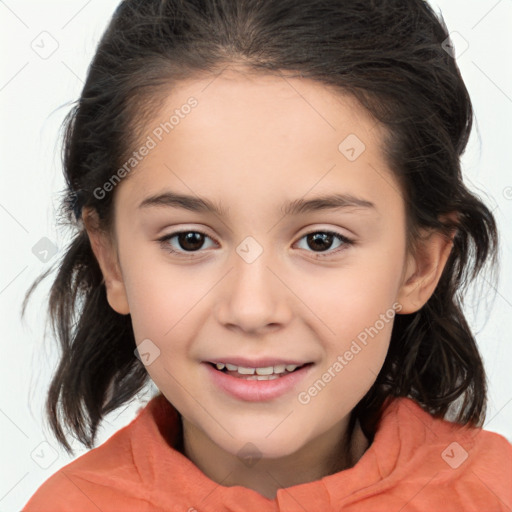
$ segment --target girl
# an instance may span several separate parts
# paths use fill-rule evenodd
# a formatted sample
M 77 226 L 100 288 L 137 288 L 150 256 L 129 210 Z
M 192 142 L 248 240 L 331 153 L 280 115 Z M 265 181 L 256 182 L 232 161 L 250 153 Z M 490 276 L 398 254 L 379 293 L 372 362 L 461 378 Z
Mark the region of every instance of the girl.
M 447 47 L 448 33 L 444 23 L 423 0 L 356 1 L 323 0 L 123 0 L 98 46 L 79 102 L 67 119 L 64 165 L 68 189 L 62 212 L 76 227 L 76 235 L 62 261 L 50 295 L 50 312 L 63 354 L 48 394 L 47 413 L 57 439 L 72 454 L 67 430 L 91 449 L 102 417 L 129 401 L 151 379 L 160 390 L 135 419 L 105 442 L 58 471 L 39 488 L 23 510 L 118 511 L 332 511 L 511 510 L 512 447 L 502 436 L 482 430 L 486 399 L 485 374 L 475 339 L 462 312 L 463 289 L 489 263 L 496 265 L 498 237 L 493 213 L 463 184 L 460 163 L 473 123 L 471 102 L 457 66 Z

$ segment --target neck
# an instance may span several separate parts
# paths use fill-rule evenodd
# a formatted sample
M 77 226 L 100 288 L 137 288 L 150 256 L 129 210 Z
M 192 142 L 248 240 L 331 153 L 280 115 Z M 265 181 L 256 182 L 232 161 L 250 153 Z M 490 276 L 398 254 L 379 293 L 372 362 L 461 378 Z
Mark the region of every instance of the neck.
M 278 458 L 263 458 L 249 462 L 243 460 L 236 455 L 228 452 L 217 445 L 200 430 L 182 417 L 183 431 L 183 452 L 207 477 L 223 486 L 241 486 L 252 489 L 270 499 L 275 499 L 278 489 L 314 481 L 351 467 L 361 458 L 369 444 L 358 422 L 351 427 L 347 418 L 340 424 L 335 425 L 331 430 L 314 439 L 294 453 Z

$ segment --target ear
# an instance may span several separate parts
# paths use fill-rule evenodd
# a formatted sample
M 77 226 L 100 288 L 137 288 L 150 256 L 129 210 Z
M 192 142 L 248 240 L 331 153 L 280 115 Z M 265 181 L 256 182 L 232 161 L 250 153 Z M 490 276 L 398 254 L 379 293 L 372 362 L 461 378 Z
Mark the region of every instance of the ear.
M 99 226 L 99 222 L 97 213 L 94 209 L 84 208 L 82 215 L 83 222 L 90 241 L 91 247 L 101 269 L 106 288 L 107 298 L 110 306 L 117 312 L 124 315 L 129 314 L 130 311 L 116 247 L 111 238 Z
M 436 230 L 424 230 L 420 239 L 417 243 L 414 254 L 408 254 L 402 283 L 396 300 L 403 306 L 399 314 L 407 314 L 420 310 L 433 294 L 440 279 L 453 246 L 453 238 L 456 233 L 454 229 L 449 237 Z M 449 218 L 454 221 L 457 217 L 450 213 Z

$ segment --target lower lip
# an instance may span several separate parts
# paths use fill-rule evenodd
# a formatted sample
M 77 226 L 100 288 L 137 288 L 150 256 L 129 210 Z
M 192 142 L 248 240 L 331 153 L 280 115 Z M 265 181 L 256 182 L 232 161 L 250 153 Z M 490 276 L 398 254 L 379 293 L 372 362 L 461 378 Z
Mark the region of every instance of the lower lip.
M 311 371 L 313 364 L 309 364 L 297 370 L 277 379 L 267 380 L 247 380 L 243 378 L 237 378 L 216 369 L 209 363 L 201 363 L 205 365 L 215 385 L 228 394 L 241 400 L 253 402 L 259 402 L 268 401 L 283 395 L 296 387 L 301 380 Z

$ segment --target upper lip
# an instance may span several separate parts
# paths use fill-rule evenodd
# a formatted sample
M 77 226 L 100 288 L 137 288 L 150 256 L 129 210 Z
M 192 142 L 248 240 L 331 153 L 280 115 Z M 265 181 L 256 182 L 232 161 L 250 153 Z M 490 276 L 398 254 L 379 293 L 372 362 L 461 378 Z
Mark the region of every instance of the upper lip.
M 227 356 L 225 357 L 218 357 L 205 361 L 210 363 L 217 364 L 217 363 L 232 364 L 239 367 L 254 368 L 262 368 L 280 365 L 292 365 L 301 366 L 312 361 L 301 361 L 289 359 L 271 357 L 267 357 L 255 359 L 249 359 L 245 357 Z

